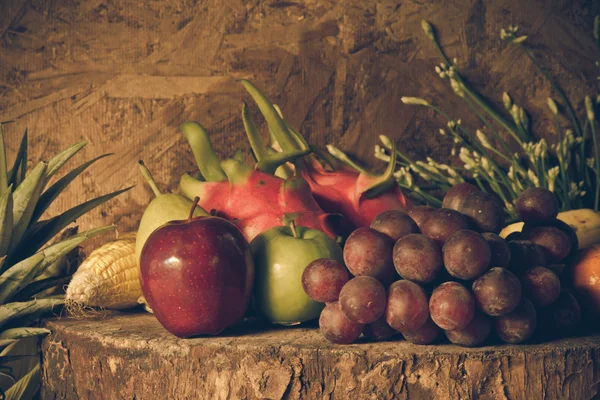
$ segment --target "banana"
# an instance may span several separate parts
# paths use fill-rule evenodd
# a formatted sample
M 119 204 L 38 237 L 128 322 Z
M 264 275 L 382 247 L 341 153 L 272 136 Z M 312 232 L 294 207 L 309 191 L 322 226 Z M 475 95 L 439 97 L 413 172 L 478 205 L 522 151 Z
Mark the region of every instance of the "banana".
M 569 225 L 574 229 L 578 238 L 579 248 L 589 247 L 591 245 L 600 243 L 600 213 L 597 212 L 591 209 L 577 209 L 562 212 L 558 214 L 557 218 Z M 500 233 L 500 237 L 506 238 L 511 232 L 520 232 L 523 226 L 523 222 L 519 222 L 506 226 Z

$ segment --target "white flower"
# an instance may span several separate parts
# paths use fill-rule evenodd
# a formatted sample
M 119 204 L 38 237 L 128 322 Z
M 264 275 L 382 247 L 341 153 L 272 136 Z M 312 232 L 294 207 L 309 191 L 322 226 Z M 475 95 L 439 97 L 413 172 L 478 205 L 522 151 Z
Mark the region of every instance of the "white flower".
M 539 187 L 539 180 L 533 170 L 529 169 L 528 168 L 527 175 L 530 181 L 535 187 Z
M 547 175 L 548 189 L 552 192 L 556 191 L 555 190 L 555 181 L 559 174 L 559 168 L 560 167 L 556 166 L 547 171 Z
M 382 143 L 386 148 L 391 149 L 392 147 L 392 141 L 385 135 L 379 135 L 379 138 Z
M 595 118 L 594 108 L 590 96 L 585 96 L 585 105 L 587 117 L 590 122 L 593 122 Z
M 512 100 L 507 92 L 503 92 L 503 98 L 502 96 L 504 107 L 505 105 L 505 109 L 509 110 L 512 106 Z
M 403 96 L 405 97 L 401 97 L 401 101 L 405 104 L 412 105 L 417 105 L 430 106 L 430 105 L 426 100 L 419 98 L 413 97 L 409 97 Z
M 440 135 L 444 136 L 445 134 L 445 130 L 440 128 L 439 131 Z
M 586 159 L 586 163 L 589 168 L 594 169 L 595 167 L 595 158 L 591 157 Z
M 452 77 L 450 81 L 451 85 L 451 86 L 456 95 L 457 95 L 460 97 L 464 97 L 464 94 L 463 85 L 455 79 L 453 78 Z
M 421 22 L 421 26 L 426 35 L 429 39 L 434 40 L 434 36 L 433 29 L 430 23 L 425 20 L 422 20 Z
M 492 147 L 488 140 L 487 136 L 480 130 L 477 130 L 476 132 L 476 136 L 477 138 L 481 143 L 484 148 L 491 149 Z
M 556 115 L 558 114 L 558 110 L 557 106 L 555 102 L 552 98 L 549 97 L 547 100 L 548 106 L 553 114 Z

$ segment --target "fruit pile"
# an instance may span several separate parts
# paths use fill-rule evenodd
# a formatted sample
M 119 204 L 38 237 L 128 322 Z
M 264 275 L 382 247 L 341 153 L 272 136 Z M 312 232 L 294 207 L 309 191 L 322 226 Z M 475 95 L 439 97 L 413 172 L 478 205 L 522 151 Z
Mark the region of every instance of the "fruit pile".
M 462 183 L 449 190 L 440 209 L 424 206 L 413 207 L 408 213 L 395 210 L 383 212 L 374 219 L 370 226 L 357 229 L 347 239 L 343 252 L 345 265 L 330 259 L 318 259 L 308 265 L 302 276 L 302 285 L 307 295 L 315 301 L 326 303 L 319 320 L 320 330 L 330 342 L 343 344 L 352 343 L 362 335 L 371 340 L 385 340 L 400 332 L 407 341 L 417 344 L 430 344 L 437 340 L 442 330 L 450 342 L 467 347 L 483 345 L 493 335 L 507 343 L 521 343 L 531 338 L 537 332 L 571 333 L 580 321 L 580 310 L 576 299 L 561 287 L 561 272 L 577 251 L 577 238 L 572 228 L 557 219 L 558 203 L 554 194 L 544 189 L 535 188 L 524 191 L 516 203 L 518 215 L 525 223 L 521 232 L 515 232 L 504 240 L 498 234 L 504 222 L 503 206 L 495 196 L 480 191 L 473 185 Z

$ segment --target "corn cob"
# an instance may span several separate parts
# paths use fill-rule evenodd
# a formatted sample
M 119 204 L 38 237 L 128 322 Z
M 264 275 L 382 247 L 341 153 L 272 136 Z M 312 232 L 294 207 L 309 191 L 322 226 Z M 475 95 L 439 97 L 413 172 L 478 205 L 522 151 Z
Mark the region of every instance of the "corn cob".
M 123 309 L 138 306 L 137 300 L 142 294 L 139 279 L 139 274 L 135 256 L 135 234 L 127 234 L 94 250 L 82 264 L 74 275 L 66 291 L 67 302 L 74 303 L 84 307 L 99 307 L 113 309 Z

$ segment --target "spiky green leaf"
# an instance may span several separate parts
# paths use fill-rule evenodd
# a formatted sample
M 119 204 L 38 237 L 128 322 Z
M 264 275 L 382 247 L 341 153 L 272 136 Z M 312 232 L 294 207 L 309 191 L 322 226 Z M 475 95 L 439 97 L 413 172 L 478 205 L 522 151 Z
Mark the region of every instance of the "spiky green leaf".
M 20 290 L 29 284 L 33 279 L 38 269 L 41 268 L 41 265 L 44 260 L 44 253 L 38 253 L 24 260 L 23 260 L 11 267 L 0 276 L 0 304 L 4 302 L 16 294 Z
M 52 157 L 48 162 L 48 168 L 46 172 L 46 182 L 72 157 L 84 147 L 85 147 L 87 143 L 86 141 L 80 142 L 73 145 Z
M 13 185 L 13 188 L 17 188 L 22 180 L 20 180 L 21 174 L 19 171 L 20 169 L 24 170 L 26 169 L 27 155 L 28 137 L 28 133 L 27 129 L 26 129 L 22 138 L 13 166 L 8 175 L 8 185 Z M 21 167 L 24 163 L 25 167 Z
M 32 282 L 22 290 L 18 294 L 14 299 L 17 301 L 26 301 L 31 298 L 37 295 L 41 292 L 50 289 L 55 288 L 59 289 L 63 287 L 71 281 L 72 275 L 66 276 L 52 277 L 40 280 L 36 280 Z
M 11 235 L 13 230 L 13 203 L 12 184 L 0 197 L 0 256 L 5 256 L 8 251 L 11 239 Z
M 41 161 L 14 191 L 13 198 L 13 228 L 11 238 L 10 249 L 16 248 L 28 227 L 36 204 L 41 194 L 44 184 L 44 180 L 47 164 Z
M 72 208 L 57 216 L 50 219 L 38 222 L 32 225 L 23 239 L 23 245 L 18 248 L 15 252 L 20 257 L 27 257 L 37 251 L 45 243 L 46 243 L 59 232 L 78 218 L 100 205 L 124 192 L 129 190 L 134 186 L 131 186 L 90 200 Z
M 40 197 L 35 207 L 31 221 L 33 223 L 37 222 L 42 215 L 62 191 L 77 177 L 90 166 L 97 161 L 114 153 L 107 153 L 82 164 L 68 173 L 46 190 L 43 193 Z M 48 169 L 51 167 L 48 164 Z M 46 174 L 48 177 L 48 170 Z
M 0 308 L 0 326 L 4 325 L 11 320 L 28 316 L 32 314 L 49 312 L 55 307 L 60 306 L 64 303 L 64 299 L 56 298 L 44 298 L 23 302 L 13 302 L 1 305 Z
M 24 338 L 50 334 L 52 332 L 46 328 L 28 327 L 22 327 L 20 328 L 13 328 L 5 330 L 0 333 L 0 340 L 20 339 Z
M 60 258 L 67 254 L 87 239 L 114 229 L 114 226 L 107 226 L 99 228 L 93 229 L 70 237 L 50 246 L 28 258 L 12 266 L 0 276 L 0 304 L 5 302 L 17 294 L 28 285 L 47 268 Z
M 0 123 L 0 194 L 4 194 L 8 187 L 7 163 L 6 155 L 6 151 L 4 137 L 3 125 L 4 124 Z
M 43 188 L 45 172 L 47 167 L 47 163 L 40 162 L 25 179 L 15 190 L 13 194 L 13 228 L 11 238 L 11 245 L 16 246 L 27 228 L 32 215 L 34 208 Z
M 18 381 L 9 389 L 5 392 L 6 400 L 32 399 L 38 391 L 41 385 L 41 381 L 40 364 L 38 363 L 28 374 L 23 377 Z

